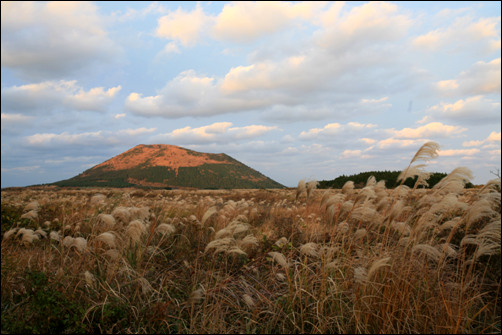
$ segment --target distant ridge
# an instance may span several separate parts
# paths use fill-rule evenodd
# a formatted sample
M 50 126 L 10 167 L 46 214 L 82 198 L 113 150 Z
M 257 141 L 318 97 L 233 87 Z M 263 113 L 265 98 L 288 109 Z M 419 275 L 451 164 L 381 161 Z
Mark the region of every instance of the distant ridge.
M 240 188 L 284 188 L 284 186 L 269 178 L 229 156 L 223 153 L 215 154 L 198 152 L 177 146 L 163 144 L 145 145 L 141 144 L 95 166 L 72 178 L 52 183 L 57 186 L 90 187 L 138 187 L 171 188 L 229 189 Z

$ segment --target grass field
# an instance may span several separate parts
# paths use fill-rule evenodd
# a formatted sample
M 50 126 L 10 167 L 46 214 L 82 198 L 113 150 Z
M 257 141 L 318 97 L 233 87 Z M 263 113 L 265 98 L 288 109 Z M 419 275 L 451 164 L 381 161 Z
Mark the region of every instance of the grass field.
M 370 178 L 363 189 L 353 189 L 349 182 L 343 190 L 317 190 L 314 183 L 300 183 L 299 189 L 205 191 L 114 189 L 88 189 L 76 190 L 41 188 L 3 190 L 1 196 L 2 221 L 1 266 L 2 333 L 36 332 L 73 333 L 467 333 L 501 333 L 501 271 L 500 180 L 495 180 L 480 188 L 464 190 L 466 170 L 458 169 L 449 174 L 449 180 L 432 189 L 400 187 L 389 191 L 383 183 Z

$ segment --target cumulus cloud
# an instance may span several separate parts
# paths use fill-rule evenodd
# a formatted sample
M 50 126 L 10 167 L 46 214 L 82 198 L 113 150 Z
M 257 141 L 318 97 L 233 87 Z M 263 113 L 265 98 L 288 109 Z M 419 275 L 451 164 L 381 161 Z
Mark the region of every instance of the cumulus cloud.
M 466 51 L 473 51 L 485 53 L 490 53 L 500 48 L 500 34 L 497 29 L 497 26 L 500 22 L 500 17 L 485 18 L 481 18 L 476 21 L 470 16 L 464 16 L 456 19 L 452 24 L 447 27 L 436 29 L 425 34 L 419 36 L 414 39 L 412 43 L 418 50 L 455 52 Z
M 252 42 L 259 38 L 279 31 L 293 25 L 298 24 L 298 19 L 307 20 L 311 20 L 319 15 L 319 11 L 327 4 L 320 2 L 310 1 L 297 3 L 283 2 L 258 2 L 246 1 L 244 2 L 234 2 L 226 4 L 219 15 L 215 19 L 215 23 L 212 29 L 212 34 L 215 38 L 240 43 L 247 43 Z
M 500 122 L 500 102 L 486 97 L 483 95 L 477 95 L 458 100 L 452 103 L 442 102 L 426 109 L 427 114 L 435 118 L 442 118 L 462 122 L 480 124 L 487 124 L 496 122 Z
M 322 128 L 312 128 L 307 131 L 303 131 L 298 135 L 299 139 L 305 140 L 309 140 L 321 138 L 326 138 L 333 137 L 338 135 L 342 135 L 345 137 L 349 132 L 352 136 L 356 136 L 355 132 L 359 131 L 363 131 L 377 127 L 375 124 L 364 124 L 356 122 L 350 122 L 343 125 L 339 123 L 331 123 L 326 125 Z
M 480 61 L 476 63 L 469 69 L 460 73 L 455 79 L 442 80 L 436 83 L 436 88 L 441 94 L 449 96 L 452 95 L 472 95 L 500 93 L 501 87 L 501 58 L 497 58 L 489 62 Z
M 80 71 L 96 61 L 111 61 L 120 51 L 113 41 L 109 38 L 104 26 L 102 18 L 98 14 L 97 6 L 90 2 L 28 2 L 7 1 L 1 3 L 1 61 L 2 67 L 10 68 L 22 76 L 29 79 L 49 79 L 60 78 Z
M 498 132 L 492 131 L 488 137 L 486 139 L 482 140 L 475 140 L 467 141 L 463 142 L 462 146 L 467 147 L 477 147 L 482 146 L 485 148 L 493 147 L 495 146 L 499 146 L 500 148 L 501 136 L 501 132 Z
M 157 36 L 173 40 L 180 43 L 185 46 L 194 46 L 199 41 L 202 32 L 206 31 L 208 27 L 212 22 L 212 18 L 204 13 L 202 7 L 198 4 L 196 8 L 191 12 L 187 12 L 180 8 L 173 12 L 171 12 L 167 15 L 162 17 L 158 20 Z M 174 50 L 172 47 L 170 51 Z
M 47 81 L 39 83 L 22 85 L 3 88 L 1 92 L 2 98 L 2 109 L 6 108 L 8 110 L 29 112 L 35 110 L 49 110 L 63 107 L 78 110 L 85 110 L 103 112 L 116 95 L 121 89 L 121 85 L 107 89 L 100 87 L 91 88 L 87 91 L 77 84 L 77 80 L 69 81 L 61 80 L 59 81 Z
M 439 122 L 432 122 L 422 126 L 415 128 L 405 128 L 401 130 L 391 131 L 394 137 L 400 139 L 409 139 L 432 138 L 430 137 L 441 138 L 455 136 L 467 131 L 467 129 L 457 126 L 446 125 Z
M 68 132 L 56 133 L 38 133 L 22 138 L 21 143 L 23 147 L 35 149 L 38 148 L 50 148 L 73 147 L 78 147 L 82 148 L 91 147 L 101 147 L 106 145 L 131 144 L 136 145 L 140 136 L 154 132 L 157 128 L 146 128 L 143 127 L 135 129 L 126 129 L 115 131 L 102 131 L 102 130 L 91 132 L 72 133 Z
M 155 136 L 150 140 L 157 141 L 165 141 L 184 144 L 191 144 L 226 143 L 241 140 L 247 140 L 259 137 L 278 128 L 277 126 L 254 125 L 239 127 L 232 127 L 232 122 L 217 122 L 210 125 L 194 128 L 189 126 L 182 128 L 176 129 L 171 132 Z

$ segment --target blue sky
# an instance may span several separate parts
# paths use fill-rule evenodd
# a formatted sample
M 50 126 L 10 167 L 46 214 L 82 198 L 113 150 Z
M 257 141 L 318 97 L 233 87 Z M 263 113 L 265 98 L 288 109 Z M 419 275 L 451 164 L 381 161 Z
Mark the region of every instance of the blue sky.
M 423 143 L 434 140 L 441 145 L 440 156 L 427 164 L 427 171 L 449 172 L 460 165 L 471 168 L 476 185 L 494 178 L 490 172 L 501 168 L 501 73 L 500 2 L 130 2 L 15 2 L 1 1 L 1 187 L 32 185 L 67 179 L 139 144 L 172 144 L 204 152 L 225 153 L 287 186 L 295 186 L 302 178 L 323 180 L 370 170 L 403 170 Z

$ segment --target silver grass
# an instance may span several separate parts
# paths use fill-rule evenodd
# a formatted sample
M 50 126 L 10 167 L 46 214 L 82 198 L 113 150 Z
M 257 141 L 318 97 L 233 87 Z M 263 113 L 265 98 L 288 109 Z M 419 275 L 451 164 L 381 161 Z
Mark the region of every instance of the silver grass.
M 352 194 L 355 186 L 353 181 L 348 181 L 343 185 L 342 189 L 342 193 L 344 194 L 348 194 L 348 195 Z
M 410 163 L 410 165 L 414 163 L 415 161 L 420 160 L 425 160 L 425 161 L 433 159 L 439 156 L 438 151 L 440 147 L 438 143 L 431 141 L 429 141 L 422 145 L 422 146 L 416 153 L 412 159 Z
M 253 308 L 255 305 L 254 299 L 249 295 L 247 294 L 243 294 L 242 298 L 244 302 L 249 308 Z
M 18 230 L 18 228 L 13 228 L 9 230 L 4 233 L 3 238 L 4 241 L 7 240 L 13 236 Z
M 96 193 L 98 194 L 93 195 L 90 200 L 91 204 L 95 205 L 98 204 L 104 204 L 105 200 L 106 200 L 106 196 L 100 193 Z
M 22 235 L 22 237 L 21 242 L 26 246 L 33 243 L 34 240 L 38 240 L 39 238 L 39 236 L 35 234 L 34 235 L 34 231 L 30 229 L 27 229 Z
M 367 273 L 367 279 L 370 280 L 377 271 L 382 268 L 388 266 L 390 266 L 390 264 L 388 264 L 391 258 L 392 257 L 387 257 L 380 259 L 373 262 Z
M 40 205 L 38 201 L 36 200 L 29 202 L 24 208 L 24 211 L 32 211 L 30 210 L 38 211 L 40 209 Z
M 156 231 L 158 233 L 165 236 L 169 236 L 174 233 L 175 233 L 176 229 L 174 225 L 166 223 L 161 223 L 161 224 L 157 226 Z
M 92 275 L 89 271 L 85 271 L 84 274 L 85 281 L 87 286 L 92 287 L 96 286 L 95 285 L 95 282 L 96 280 L 93 274 Z
M 43 230 L 41 229 L 37 229 L 34 233 L 38 235 L 40 237 L 46 238 L 47 237 L 47 233 Z
M 316 189 L 319 183 L 315 180 L 313 180 L 306 183 L 306 196 L 308 200 L 310 198 L 313 191 L 314 190 Z
M 349 231 L 350 227 L 348 223 L 344 221 L 344 222 L 339 223 L 337 227 L 337 231 L 343 234 L 347 233 Z
M 457 252 L 452 244 L 448 243 L 444 243 L 440 245 L 439 244 L 439 248 L 447 257 L 452 258 L 456 258 L 457 254 Z
M 113 229 L 116 223 L 115 218 L 110 214 L 106 214 L 102 213 L 98 215 L 98 225 L 103 227 L 103 230 L 107 231 Z
M 273 261 L 277 262 L 280 265 L 285 268 L 288 268 L 289 266 L 285 256 L 281 253 L 271 251 L 273 252 L 269 252 L 267 255 L 271 256 Z
M 408 236 L 410 234 L 411 230 L 410 226 L 405 222 L 399 222 L 393 221 L 390 226 L 395 231 L 404 236 Z
M 207 220 L 214 214 L 218 212 L 217 211 L 216 207 L 209 207 L 211 208 L 207 209 L 203 216 L 201 220 L 201 224 L 204 225 Z
M 30 211 L 22 215 L 20 218 L 23 219 L 25 218 L 31 220 L 36 221 L 38 217 L 38 212 L 35 210 L 30 210 Z
M 275 244 L 277 246 L 280 248 L 281 248 L 288 243 L 288 239 L 286 237 L 282 237 L 276 241 Z
M 412 249 L 412 252 L 419 252 L 425 255 L 430 259 L 438 263 L 443 253 L 436 248 L 430 245 L 426 244 L 417 244 L 419 245 L 415 245 Z
M 110 232 L 104 232 L 96 237 L 96 241 L 100 241 L 102 242 L 110 248 L 115 248 L 116 246 L 116 239 L 115 235 Z
M 304 179 L 301 179 L 298 183 L 297 189 L 296 192 L 296 199 L 297 201 L 299 197 L 302 193 L 306 192 L 306 184 Z
M 60 241 L 60 237 L 57 231 L 51 231 L 49 235 L 49 238 L 53 240 Z
M 376 179 L 373 175 L 368 178 L 366 183 L 366 187 L 374 187 L 377 183 Z
M 215 249 L 215 252 L 223 252 L 227 251 L 235 242 L 235 239 L 234 239 L 230 237 L 226 237 L 226 238 L 217 239 L 210 242 L 208 244 L 205 249 L 205 253 L 206 252 L 211 249 Z
M 363 284 L 367 282 L 367 271 L 364 267 L 360 266 L 354 269 L 354 279 L 356 283 Z
M 195 290 L 191 293 L 187 302 L 190 304 L 194 304 L 200 302 L 203 298 L 204 292 L 202 288 Z
M 253 235 L 246 235 L 242 240 L 238 240 L 237 242 L 239 247 L 246 249 L 258 246 L 259 244 L 259 242 L 257 238 Z
M 467 213 L 466 218 L 466 230 L 474 223 L 481 219 L 487 217 L 492 217 L 497 213 L 492 209 L 491 204 L 488 200 L 484 199 L 480 199 L 471 205 Z
M 318 257 L 319 255 L 318 249 L 319 247 L 316 243 L 312 242 L 310 242 L 303 244 L 300 248 L 300 253 L 304 255 L 314 257 Z
M 85 238 L 81 237 L 78 237 L 74 239 L 73 243 L 72 247 L 73 246 L 80 252 L 82 252 L 86 250 L 87 248 L 87 241 Z
M 126 234 L 130 239 L 131 241 L 135 242 L 139 242 L 143 234 L 145 234 L 147 230 L 144 224 L 139 220 L 132 220 L 128 225 L 126 229 Z
M 243 255 L 247 256 L 247 253 L 236 245 L 234 245 L 226 250 L 227 255 L 228 254 L 232 254 Z
M 354 239 L 356 240 L 360 240 L 367 236 L 367 230 L 363 228 L 361 228 L 357 230 L 356 231 L 354 234 Z

